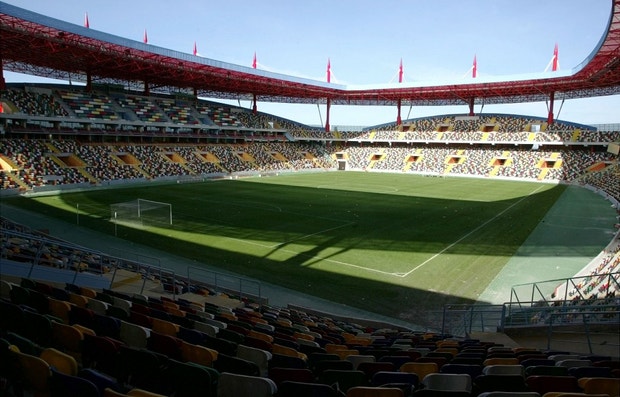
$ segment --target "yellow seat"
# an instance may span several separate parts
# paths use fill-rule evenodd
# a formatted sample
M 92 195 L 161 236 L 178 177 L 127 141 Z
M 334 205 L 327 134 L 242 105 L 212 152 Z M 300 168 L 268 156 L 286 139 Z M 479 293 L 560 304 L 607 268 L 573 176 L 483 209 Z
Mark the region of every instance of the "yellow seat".
M 213 367 L 213 362 L 217 359 L 218 353 L 217 351 L 203 346 L 191 344 L 184 341 L 181 346 L 181 352 L 183 361 L 191 362 L 209 367 Z
M 168 321 L 153 317 L 152 318 L 152 331 L 162 334 L 176 337 L 179 330 L 179 325 Z
M 299 352 L 295 349 L 277 344 L 273 344 L 272 353 L 275 354 L 279 354 L 287 356 L 300 358 L 304 360 L 307 360 L 307 356 L 303 353 Z
M 84 308 L 87 308 L 88 302 L 88 298 L 85 296 L 73 293 L 71 293 L 69 297 L 69 301 L 77 306 Z
M 327 353 L 334 353 L 339 350 L 347 350 L 348 348 L 348 346 L 341 344 L 326 344 L 324 347 Z
M 311 335 L 301 332 L 295 332 L 293 335 L 294 338 L 299 339 L 303 339 L 313 341 L 314 339 L 315 338 Z
M 49 310 L 51 315 L 60 319 L 66 324 L 69 324 L 69 313 L 71 310 L 71 304 L 68 302 L 51 298 L 48 298 Z
M 453 357 L 457 355 L 459 352 L 460 351 L 456 348 L 450 347 L 440 347 L 435 350 L 435 352 L 442 353 L 448 353 L 452 354 Z
M 123 393 L 118 392 L 110 388 L 105 388 L 103 392 L 102 397 L 128 397 L 128 395 Z
M 611 397 L 615 397 L 620 395 L 620 378 L 590 377 L 592 378 L 580 378 L 578 381 L 579 386 L 583 389 L 586 394 L 607 394 Z
M 341 350 L 337 350 L 332 353 L 335 354 L 339 356 L 341 360 L 345 360 L 348 356 L 355 355 L 359 355 L 359 350 L 351 349 L 345 349 Z
M 83 335 L 87 335 L 96 336 L 96 332 L 90 328 L 84 326 L 79 324 L 74 324 L 71 326 L 79 330 Z
M 76 359 L 77 361 L 81 361 L 82 344 L 84 336 L 80 330 L 73 326 L 53 321 L 52 324 L 52 339 L 54 344 Z
M 16 356 L 19 368 L 17 370 L 23 382 L 23 386 L 26 391 L 31 391 L 33 396 L 47 396 L 49 391 L 51 372 L 49 365 L 46 361 L 38 357 L 23 353 L 11 350 L 10 353 Z
M 247 335 L 247 336 L 265 341 L 269 343 L 273 343 L 274 338 L 270 335 L 258 331 L 252 330 L 250 330 Z
M 96 299 L 97 297 L 97 292 L 93 289 L 85 287 L 80 287 L 80 295 L 90 298 L 92 298 Z
M 402 364 L 398 371 L 402 372 L 413 373 L 417 375 L 420 380 L 424 379 L 425 376 L 432 373 L 439 373 L 439 368 L 437 364 L 432 362 L 407 362 Z
M 50 367 L 52 367 L 59 372 L 71 376 L 77 376 L 78 370 L 78 364 L 75 358 L 68 354 L 62 352 L 54 348 L 45 348 L 41 353 L 39 357 L 49 364 Z
M 611 397 L 607 394 L 588 394 L 584 393 L 568 392 L 548 392 L 543 395 L 543 397 Z
M 127 393 L 127 396 L 132 397 L 167 397 L 164 395 L 148 391 L 141 389 L 134 388 Z
M 516 358 L 491 358 L 484 360 L 483 365 L 483 366 L 496 365 L 519 365 L 519 360 Z

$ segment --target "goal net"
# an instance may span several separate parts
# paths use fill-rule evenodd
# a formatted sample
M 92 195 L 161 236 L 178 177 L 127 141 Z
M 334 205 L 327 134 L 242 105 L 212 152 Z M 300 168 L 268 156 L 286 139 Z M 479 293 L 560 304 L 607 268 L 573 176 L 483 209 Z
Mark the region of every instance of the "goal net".
M 111 221 L 121 223 L 126 223 L 147 226 L 165 226 L 172 225 L 172 204 L 142 199 L 137 199 L 131 201 L 116 203 L 110 205 L 111 215 Z

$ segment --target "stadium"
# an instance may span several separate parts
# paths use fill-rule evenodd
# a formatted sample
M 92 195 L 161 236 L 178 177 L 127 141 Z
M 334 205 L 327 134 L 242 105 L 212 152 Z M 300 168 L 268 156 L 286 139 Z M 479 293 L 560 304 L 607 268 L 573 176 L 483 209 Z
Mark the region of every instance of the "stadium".
M 557 119 L 563 101 L 620 94 L 620 1 L 613 0 L 605 32 L 586 60 L 571 70 L 558 70 L 557 44 L 548 72 L 504 77 L 478 76 L 475 56 L 470 79 L 448 83 L 402 82 L 402 60 L 397 84 L 355 86 L 333 82 L 329 60 L 326 82 L 258 69 L 256 59 L 247 67 L 199 56 L 165 48 L 137 41 L 80 25 L 1 2 L 0 159 L 2 250 L 1 395 L 98 396 L 153 395 L 182 396 L 299 396 L 524 395 L 619 395 L 620 380 L 619 305 L 620 275 L 620 127 Z M 352 129 L 330 123 L 337 106 L 393 108 L 395 120 Z M 325 108 L 325 120 L 318 127 L 260 109 L 271 103 Z M 482 111 L 485 105 L 547 102 L 543 116 Z M 401 110 L 425 106 L 460 107 L 460 112 L 417 117 L 401 116 Z M 53 79 L 57 82 L 6 82 L 8 72 Z

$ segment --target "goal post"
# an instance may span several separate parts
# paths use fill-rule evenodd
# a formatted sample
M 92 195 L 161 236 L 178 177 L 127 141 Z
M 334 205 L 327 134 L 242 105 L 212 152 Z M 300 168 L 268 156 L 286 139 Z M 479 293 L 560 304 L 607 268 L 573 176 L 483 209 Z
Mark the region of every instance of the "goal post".
M 144 199 L 138 199 L 130 201 L 110 204 L 111 218 L 112 221 L 145 225 L 172 225 L 173 221 L 172 214 L 172 203 L 167 203 Z

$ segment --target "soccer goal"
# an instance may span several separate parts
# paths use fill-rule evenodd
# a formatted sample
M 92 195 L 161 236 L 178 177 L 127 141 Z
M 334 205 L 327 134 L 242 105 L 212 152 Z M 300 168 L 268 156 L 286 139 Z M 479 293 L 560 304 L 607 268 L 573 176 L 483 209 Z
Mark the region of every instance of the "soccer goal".
M 111 221 L 118 223 L 125 223 L 142 225 L 163 226 L 172 225 L 172 204 L 143 199 L 138 199 L 130 201 L 110 204 L 111 216 Z

